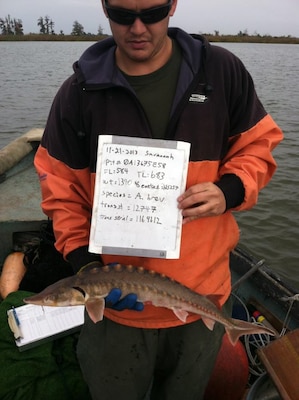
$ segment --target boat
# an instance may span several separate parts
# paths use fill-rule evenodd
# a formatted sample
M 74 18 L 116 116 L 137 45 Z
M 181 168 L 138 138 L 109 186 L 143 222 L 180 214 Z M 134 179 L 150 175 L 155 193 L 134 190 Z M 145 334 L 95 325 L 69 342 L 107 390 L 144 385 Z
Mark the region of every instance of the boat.
M 276 331 L 278 337 L 258 336 L 245 337 L 241 344 L 246 356 L 246 365 L 242 367 L 240 357 L 237 360 L 236 374 L 245 371 L 246 382 L 242 386 L 238 394 L 234 388 L 230 388 L 230 394 L 225 397 L 223 386 L 220 388 L 222 395 L 209 394 L 204 400 L 224 400 L 279 399 L 284 398 L 297 400 L 291 397 L 286 397 L 286 390 L 282 381 L 275 381 L 275 373 L 271 374 L 269 366 L 261 354 L 266 349 L 289 335 L 299 332 L 299 296 L 293 286 L 267 265 L 266 261 L 252 254 L 248 250 L 238 246 L 235 250 L 231 252 L 230 264 L 232 279 L 233 312 L 235 317 L 252 321 L 256 323 L 266 323 Z M 8 258 L 15 251 L 13 242 L 15 233 L 30 232 L 39 232 L 41 227 L 47 220 L 40 207 L 41 200 L 39 183 L 33 164 L 34 155 L 43 134 L 43 129 L 32 129 L 0 150 L 0 269 Z M 216 390 L 220 375 L 223 375 L 224 381 L 228 381 L 228 375 L 234 377 L 231 364 L 227 366 L 227 372 L 222 364 L 221 369 L 215 372 L 215 378 L 210 387 L 210 393 Z M 223 354 L 226 359 L 228 350 L 232 354 L 232 348 L 228 347 Z M 298 369 L 298 363 L 292 367 Z M 293 352 L 299 350 L 294 346 Z M 236 386 L 237 375 L 233 385 Z M 0 304 L 5 301 L 1 299 Z M 241 355 L 236 353 L 237 357 Z
M 33 129 L 16 139 L 0 150 L 0 190 L 1 194 L 0 199 L 0 265 L 3 265 L 4 260 L 12 248 L 12 238 L 13 232 L 20 231 L 36 230 L 45 217 L 40 208 L 40 192 L 39 183 L 33 165 L 33 158 L 43 133 L 43 129 Z

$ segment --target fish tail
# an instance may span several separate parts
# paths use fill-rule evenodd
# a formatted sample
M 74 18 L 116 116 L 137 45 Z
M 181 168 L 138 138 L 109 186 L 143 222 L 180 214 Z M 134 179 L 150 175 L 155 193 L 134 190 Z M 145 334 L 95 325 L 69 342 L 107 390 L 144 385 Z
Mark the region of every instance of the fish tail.
M 231 325 L 225 327 L 226 332 L 230 341 L 235 346 L 241 336 L 245 335 L 262 334 L 267 334 L 273 336 L 275 336 L 275 332 L 271 329 L 265 326 L 260 325 L 245 321 L 236 319 L 230 319 Z

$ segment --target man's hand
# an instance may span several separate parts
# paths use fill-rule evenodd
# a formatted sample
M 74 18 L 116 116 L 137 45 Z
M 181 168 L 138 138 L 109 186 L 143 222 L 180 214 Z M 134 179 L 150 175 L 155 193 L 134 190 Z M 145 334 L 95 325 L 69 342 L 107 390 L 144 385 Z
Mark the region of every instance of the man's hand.
M 142 302 L 138 302 L 137 299 L 137 295 L 133 293 L 127 295 L 122 298 L 121 297 L 122 293 L 120 289 L 116 288 L 115 288 L 110 291 L 110 292 L 105 299 L 106 307 L 109 308 L 119 311 L 124 311 L 122 310 L 128 309 L 137 311 L 141 311 L 144 309 L 144 305 Z
M 183 222 L 184 224 L 203 217 L 209 217 L 216 216 L 220 215 L 224 213 L 226 209 L 226 202 L 225 197 L 222 191 L 218 186 L 211 182 L 207 182 L 194 185 L 187 189 L 178 199 L 178 208 L 182 210 L 182 214 L 184 218 Z
M 106 296 L 105 301 L 105 307 L 113 309 L 119 311 L 124 311 L 122 310 L 128 309 L 137 311 L 141 311 L 144 309 L 144 305 L 142 302 L 138 302 L 137 300 L 137 296 L 135 293 L 131 293 L 127 295 L 122 298 L 122 293 L 120 289 L 119 288 L 115 288 L 110 291 L 110 293 Z M 111 264 L 107 264 L 112 267 L 118 264 L 119 263 L 109 263 Z
M 113 288 L 105 298 L 105 307 L 113 309 L 120 311 L 127 309 L 138 311 L 142 311 L 144 308 L 144 304 L 137 301 L 137 296 L 134 292 L 127 295 L 122 298 L 122 291 L 118 288 Z M 95 268 L 102 268 L 103 264 L 98 261 L 94 261 L 82 267 L 78 274 L 87 272 Z M 114 263 L 106 264 L 111 267 L 112 267 L 120 263 Z

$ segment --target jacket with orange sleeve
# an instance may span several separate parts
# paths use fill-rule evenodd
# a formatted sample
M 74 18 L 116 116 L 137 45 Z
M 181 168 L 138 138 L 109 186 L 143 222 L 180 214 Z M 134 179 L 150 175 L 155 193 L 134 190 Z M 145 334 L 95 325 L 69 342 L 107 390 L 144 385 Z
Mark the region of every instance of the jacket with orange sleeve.
M 282 139 L 282 132 L 265 110 L 258 98 L 250 75 L 240 60 L 227 50 L 210 44 L 200 36 L 190 36 L 180 29 L 170 28 L 169 36 L 178 43 L 182 52 L 181 68 L 165 139 L 185 141 L 191 143 L 187 182 L 187 187 L 202 182 L 215 182 L 223 192 L 226 200 L 226 212 L 220 216 L 200 219 L 183 225 L 180 258 L 176 260 L 156 259 L 152 258 L 89 254 L 87 250 L 88 246 L 94 189 L 98 136 L 102 134 L 137 137 L 152 138 L 152 132 L 144 112 L 133 90 L 116 66 L 114 58 L 115 44 L 112 38 L 97 43 L 86 50 L 74 67 L 74 74 L 66 80 L 55 97 L 41 143 L 35 158 L 35 165 L 40 178 L 43 210 L 53 221 L 57 248 L 71 263 L 75 271 L 90 261 L 100 259 L 102 263 L 117 262 L 144 267 L 167 275 L 202 294 L 215 295 L 219 298 L 219 305 L 223 305 L 230 293 L 229 252 L 238 244 L 239 230 L 231 211 L 248 210 L 256 204 L 259 192 L 270 180 L 277 166 L 272 156 L 272 150 Z M 181 324 L 171 311 L 146 305 L 144 312 L 106 310 L 106 316 L 114 321 L 131 326 L 152 328 L 174 326 Z M 195 320 L 199 316 L 189 315 L 188 322 Z

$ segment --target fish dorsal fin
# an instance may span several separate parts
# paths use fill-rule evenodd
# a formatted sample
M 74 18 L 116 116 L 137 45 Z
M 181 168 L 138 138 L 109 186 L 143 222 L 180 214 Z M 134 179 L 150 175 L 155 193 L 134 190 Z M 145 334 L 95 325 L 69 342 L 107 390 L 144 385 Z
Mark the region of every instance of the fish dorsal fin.
M 202 320 L 205 325 L 209 330 L 213 331 L 215 323 L 215 321 L 211 319 L 204 317 L 202 317 Z
M 102 320 L 103 318 L 104 311 L 105 307 L 105 300 L 102 298 L 89 298 L 85 303 L 86 310 L 91 320 L 95 323 L 96 323 Z
M 174 313 L 177 317 L 179 319 L 183 322 L 186 322 L 188 316 L 188 312 L 182 309 L 178 309 L 180 308 L 173 307 L 172 309 Z

